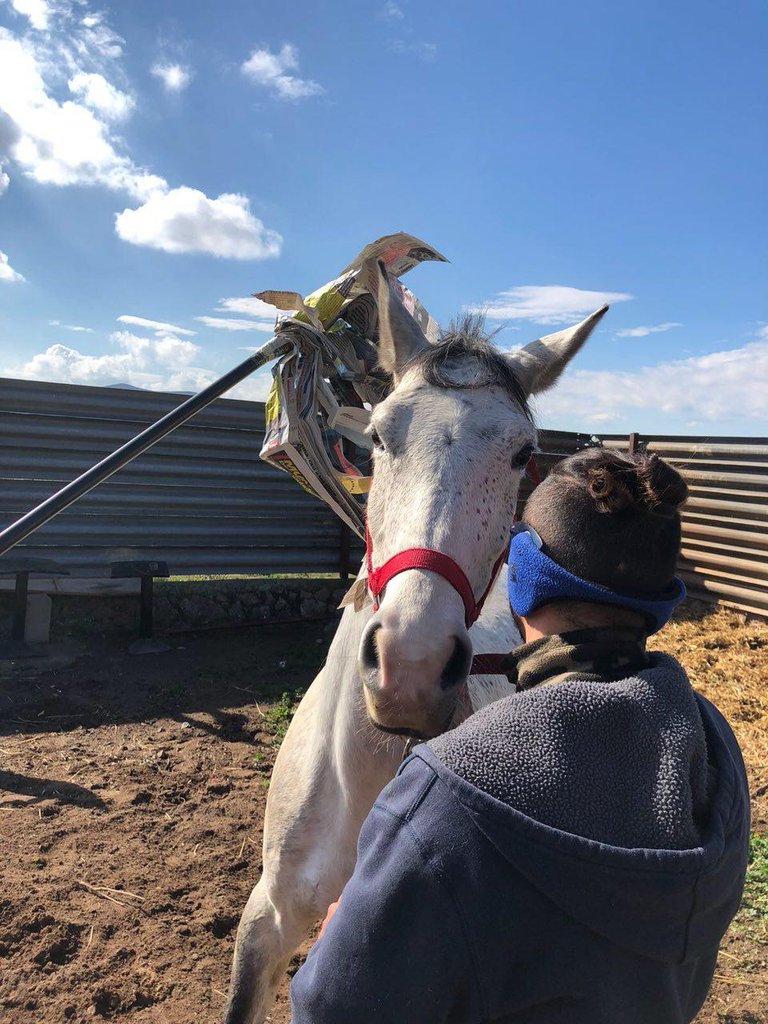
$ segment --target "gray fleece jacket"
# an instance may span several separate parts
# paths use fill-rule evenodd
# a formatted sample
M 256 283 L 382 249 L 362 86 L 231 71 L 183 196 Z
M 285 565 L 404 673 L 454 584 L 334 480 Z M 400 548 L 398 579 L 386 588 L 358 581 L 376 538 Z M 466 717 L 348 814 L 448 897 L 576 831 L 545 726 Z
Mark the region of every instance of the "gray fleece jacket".
M 656 652 L 647 668 L 630 677 L 607 683 L 576 680 L 538 686 L 480 710 L 461 726 L 429 743 L 441 763 L 484 792 L 540 822 L 570 833 L 620 847 L 684 849 L 698 846 L 706 816 L 710 772 L 704 728 L 696 697 L 680 665 L 672 658 Z
M 292 983 L 293 1024 L 690 1024 L 698 1013 L 710 985 L 720 941 L 739 904 L 746 866 L 749 825 L 748 794 L 743 764 L 733 733 L 712 704 L 693 692 L 681 667 L 668 656 L 643 653 L 643 666 L 622 678 L 575 678 L 567 671 L 484 708 L 454 730 L 416 749 L 378 799 L 362 830 L 356 867 L 335 914 Z

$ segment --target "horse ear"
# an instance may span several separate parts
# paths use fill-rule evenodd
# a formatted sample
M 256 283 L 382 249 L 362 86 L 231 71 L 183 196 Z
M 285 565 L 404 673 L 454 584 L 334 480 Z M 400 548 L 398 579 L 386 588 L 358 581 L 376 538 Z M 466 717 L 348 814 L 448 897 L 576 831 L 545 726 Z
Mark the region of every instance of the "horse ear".
M 402 373 L 409 361 L 421 351 L 428 347 L 429 342 L 414 318 L 405 307 L 398 293 L 396 283 L 391 282 L 383 261 L 377 261 L 378 271 L 379 365 L 387 372 L 395 376 Z
M 530 343 L 509 357 L 519 381 L 528 396 L 544 390 L 554 385 L 567 364 L 577 353 L 608 309 L 608 305 L 605 305 L 574 326 L 543 337 Z

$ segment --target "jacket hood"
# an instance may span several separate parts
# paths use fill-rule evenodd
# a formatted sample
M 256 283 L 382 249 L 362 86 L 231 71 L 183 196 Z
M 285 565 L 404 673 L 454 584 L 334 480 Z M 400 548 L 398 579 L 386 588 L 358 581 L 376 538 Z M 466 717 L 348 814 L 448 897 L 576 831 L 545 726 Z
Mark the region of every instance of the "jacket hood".
M 740 902 L 748 854 L 749 810 L 743 763 L 735 738 L 722 716 L 708 701 L 696 694 L 705 730 L 713 788 L 701 846 L 688 850 L 630 849 L 597 842 L 542 824 L 474 786 L 446 767 L 426 744 L 413 751 L 432 768 L 464 808 L 474 824 L 512 868 L 565 913 L 612 942 L 638 955 L 674 964 L 709 952 L 718 944 Z

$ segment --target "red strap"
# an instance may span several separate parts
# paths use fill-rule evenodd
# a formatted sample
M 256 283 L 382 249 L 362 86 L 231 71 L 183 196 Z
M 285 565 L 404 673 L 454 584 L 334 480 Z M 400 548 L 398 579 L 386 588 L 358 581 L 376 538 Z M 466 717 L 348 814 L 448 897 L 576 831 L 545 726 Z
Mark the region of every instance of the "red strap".
M 449 556 L 441 552 L 427 548 L 414 548 L 406 549 L 393 556 L 381 566 L 374 569 L 372 563 L 371 540 L 366 522 L 366 549 L 368 588 L 373 598 L 374 610 L 378 610 L 378 598 L 388 582 L 397 574 L 412 569 L 422 569 L 434 572 L 450 583 L 462 599 L 465 611 L 465 623 L 468 628 L 476 621 L 507 552 L 505 548 L 494 565 L 489 582 L 479 601 L 475 601 L 474 592 L 465 574 L 458 564 Z
M 484 654 L 474 655 L 472 660 L 470 673 L 471 675 L 484 674 L 505 674 L 504 668 L 502 667 L 506 656 L 502 654 L 492 653 Z
M 365 529 L 367 580 L 368 588 L 373 600 L 374 612 L 379 608 L 378 598 L 388 582 L 397 574 L 410 569 L 422 569 L 434 572 L 451 584 L 460 596 L 464 605 L 466 628 L 470 627 L 478 618 L 499 570 L 507 555 L 507 547 L 502 551 L 493 567 L 488 584 L 479 600 L 475 601 L 473 590 L 463 570 L 450 556 L 430 548 L 410 548 L 397 553 L 381 566 L 374 569 L 372 561 L 372 543 L 366 519 Z M 480 655 L 473 659 L 472 674 L 499 671 L 498 664 L 503 655 Z M 534 454 L 525 468 L 535 487 L 542 481 Z M 488 664 L 491 668 L 475 668 L 481 664 Z
M 534 487 L 538 486 L 542 482 L 542 478 L 540 472 L 536 459 L 535 454 L 532 454 L 526 466 L 526 473 L 532 482 Z

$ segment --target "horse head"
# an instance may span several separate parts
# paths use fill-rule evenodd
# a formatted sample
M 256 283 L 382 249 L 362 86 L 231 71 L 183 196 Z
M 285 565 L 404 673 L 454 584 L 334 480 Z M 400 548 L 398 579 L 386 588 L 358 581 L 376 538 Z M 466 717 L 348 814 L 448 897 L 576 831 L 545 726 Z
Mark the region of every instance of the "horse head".
M 431 344 L 402 302 L 398 282 L 389 280 L 380 264 L 378 296 L 380 365 L 392 375 L 393 390 L 373 411 L 370 429 L 374 450 L 374 474 L 367 509 L 369 589 L 377 567 L 385 567 L 381 592 L 374 592 L 375 611 L 362 636 L 358 658 L 369 719 L 382 731 L 424 738 L 438 734 L 450 725 L 470 672 L 472 647 L 468 631 L 477 603 L 492 584 L 508 542 L 521 477 L 538 438 L 527 398 L 553 385 L 607 309 L 607 305 L 574 327 L 541 338 L 512 354 L 500 353 L 483 335 L 481 318 L 467 317 L 435 344 Z M 416 549 L 440 553 L 437 560 L 407 558 Z

